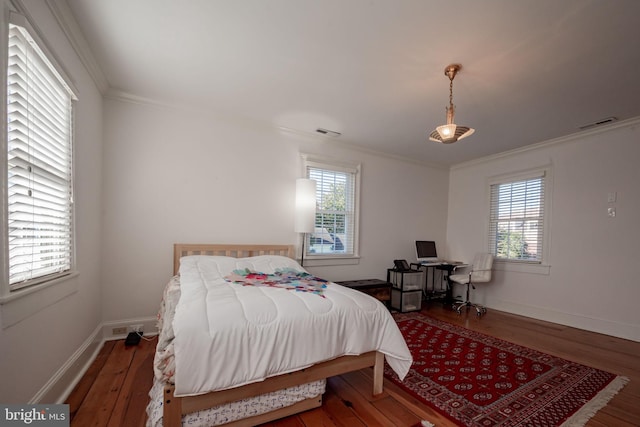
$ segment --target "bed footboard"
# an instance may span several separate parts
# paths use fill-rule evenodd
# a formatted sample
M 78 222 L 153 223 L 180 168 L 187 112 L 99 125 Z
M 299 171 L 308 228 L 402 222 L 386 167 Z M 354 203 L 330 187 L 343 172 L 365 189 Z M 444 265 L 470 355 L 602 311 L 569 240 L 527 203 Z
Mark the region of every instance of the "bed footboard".
M 374 351 L 356 356 L 343 356 L 330 361 L 320 363 L 302 370 L 269 378 L 263 381 L 231 389 L 213 392 L 202 395 L 179 398 L 174 397 L 175 385 L 165 385 L 164 391 L 163 418 L 163 426 L 168 427 L 181 426 L 181 415 L 206 409 L 218 405 L 270 392 L 335 376 L 373 366 L 373 396 L 382 393 L 383 387 L 384 354 Z M 276 419 L 285 415 L 279 415 Z M 290 412 L 289 415 L 297 412 Z

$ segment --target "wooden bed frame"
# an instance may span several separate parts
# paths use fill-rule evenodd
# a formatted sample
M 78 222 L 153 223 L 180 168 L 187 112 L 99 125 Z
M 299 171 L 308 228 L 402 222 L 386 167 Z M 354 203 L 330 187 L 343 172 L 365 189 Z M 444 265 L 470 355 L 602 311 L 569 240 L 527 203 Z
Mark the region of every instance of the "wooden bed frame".
M 174 384 L 166 384 L 164 388 L 163 423 L 165 427 L 180 426 L 182 415 L 210 408 L 214 406 L 270 392 L 335 376 L 373 366 L 373 395 L 381 394 L 383 390 L 383 374 L 384 354 L 374 351 L 357 356 L 344 356 L 294 372 L 268 378 L 263 381 L 231 389 L 211 392 L 207 394 L 187 397 L 174 397 Z M 219 245 L 197 244 L 174 244 L 174 274 L 178 273 L 180 257 L 191 255 L 208 255 L 229 256 L 238 258 L 265 255 L 279 255 L 294 258 L 294 245 Z M 322 396 L 309 398 L 290 406 L 252 417 L 225 424 L 227 426 L 254 426 L 321 406 Z

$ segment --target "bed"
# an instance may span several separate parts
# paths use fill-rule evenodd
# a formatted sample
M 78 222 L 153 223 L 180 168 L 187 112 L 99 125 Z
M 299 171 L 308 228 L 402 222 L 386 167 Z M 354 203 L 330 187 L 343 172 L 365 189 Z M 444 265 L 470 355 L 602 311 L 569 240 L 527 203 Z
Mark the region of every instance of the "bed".
M 384 306 L 377 300 L 359 292 L 314 278 L 293 260 L 293 247 L 289 245 L 220 245 L 176 244 L 174 248 L 174 276 L 166 287 L 161 312 L 175 311 L 175 318 L 159 322 L 160 334 L 154 367 L 163 366 L 155 371 L 155 393 L 147 411 L 149 415 L 148 425 L 159 425 L 157 412 L 162 411 L 161 426 L 181 426 L 187 416 L 227 405 L 249 407 L 261 399 L 278 400 L 279 404 L 272 409 L 234 421 L 224 425 L 249 426 L 267 422 L 320 406 L 325 378 L 373 366 L 374 377 L 372 394 L 380 394 L 383 387 L 383 366 L 385 358 L 401 378 L 405 375 L 412 362 L 411 356 L 395 323 Z M 297 281 L 294 291 L 287 285 L 273 284 L 272 275 L 265 279 L 260 275 L 283 273 L 306 277 L 302 285 Z M 302 393 L 289 401 L 280 394 L 292 391 Z M 316 331 L 319 337 L 300 345 L 311 331 Z M 255 351 L 270 355 L 260 360 L 250 356 Z M 170 294 L 179 288 L 177 300 L 170 302 Z M 224 346 L 224 358 L 213 357 Z M 256 277 L 266 282 L 242 282 Z M 345 322 L 358 326 L 353 330 L 344 327 Z M 234 320 L 234 311 L 242 314 L 241 320 Z M 246 330 L 237 326 L 244 323 L 248 325 Z M 234 369 L 223 369 L 229 362 Z M 338 328 L 330 322 L 336 317 Z M 239 280 L 237 273 L 247 271 Z M 289 324 L 297 324 L 295 331 Z

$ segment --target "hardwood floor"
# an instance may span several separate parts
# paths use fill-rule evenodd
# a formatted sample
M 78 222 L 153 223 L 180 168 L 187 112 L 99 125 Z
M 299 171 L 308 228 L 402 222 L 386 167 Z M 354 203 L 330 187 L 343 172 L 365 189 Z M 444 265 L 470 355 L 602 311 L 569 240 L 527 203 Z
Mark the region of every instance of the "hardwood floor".
M 157 341 L 154 337 L 152 341 L 141 340 L 138 346 L 126 347 L 123 340 L 106 342 L 95 360 L 68 398 L 71 421 L 71 425 L 80 427 L 89 426 L 108 426 L 112 427 L 123 426 L 144 426 L 146 419 L 145 409 L 148 402 L 148 394 L 153 381 L 153 357 Z
M 611 427 L 640 426 L 640 343 L 630 341 L 491 310 L 483 318 L 477 318 L 473 312 L 460 315 L 436 303 L 422 310 L 433 317 L 563 358 L 628 377 L 630 381 L 615 397 L 588 422 L 589 427 Z M 68 398 L 73 426 L 143 426 L 145 422 L 145 409 L 153 377 L 152 362 L 156 339 L 125 348 L 123 340 L 107 342 L 93 364 Z M 439 427 L 455 426 L 455 424 L 409 395 L 385 379 L 385 391 L 379 396 L 371 397 L 372 381 L 371 370 L 367 369 L 328 379 L 322 407 L 264 425 L 274 427 L 297 426 L 412 426 L 424 418 Z

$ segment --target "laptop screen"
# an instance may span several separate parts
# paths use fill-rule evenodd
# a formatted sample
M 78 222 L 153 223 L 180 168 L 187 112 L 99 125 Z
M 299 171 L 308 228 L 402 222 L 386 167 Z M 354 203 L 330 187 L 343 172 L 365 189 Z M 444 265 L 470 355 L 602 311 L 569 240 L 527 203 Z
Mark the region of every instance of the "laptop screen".
M 416 241 L 416 248 L 417 260 L 420 262 L 430 261 L 434 261 L 438 259 L 435 242 L 433 241 Z

